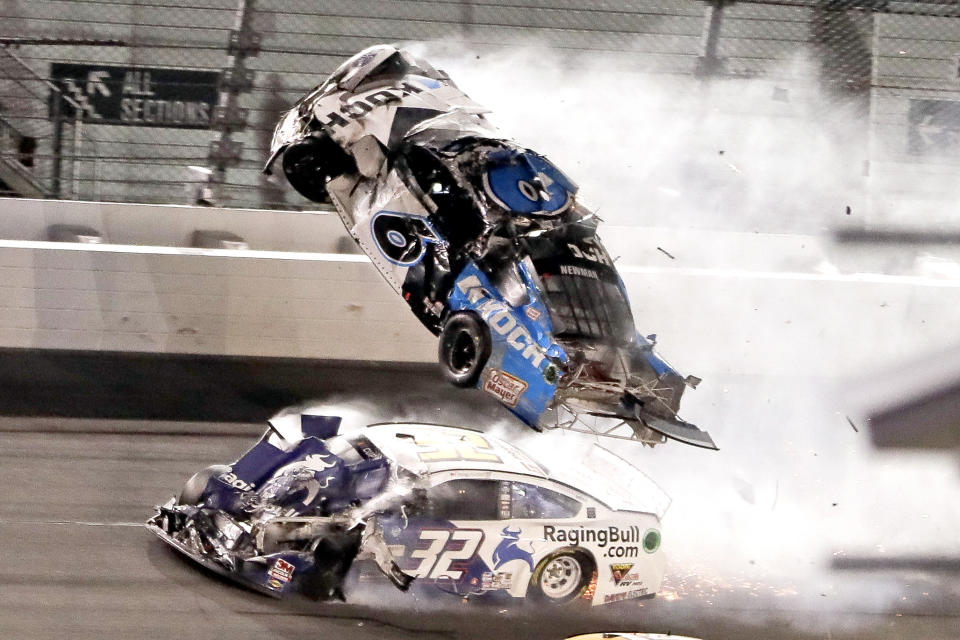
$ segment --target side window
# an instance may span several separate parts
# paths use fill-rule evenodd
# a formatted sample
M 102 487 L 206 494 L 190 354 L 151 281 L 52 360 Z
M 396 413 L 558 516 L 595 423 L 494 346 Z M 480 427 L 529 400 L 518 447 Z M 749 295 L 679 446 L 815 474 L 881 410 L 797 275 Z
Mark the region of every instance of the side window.
M 579 501 L 549 489 L 525 483 L 513 482 L 511 492 L 511 517 L 519 519 L 564 518 L 570 518 L 576 516 L 582 506 Z
M 446 482 L 431 488 L 427 492 L 428 503 L 425 512 L 426 517 L 448 520 L 498 520 L 498 501 L 501 482 L 494 480 L 461 479 Z

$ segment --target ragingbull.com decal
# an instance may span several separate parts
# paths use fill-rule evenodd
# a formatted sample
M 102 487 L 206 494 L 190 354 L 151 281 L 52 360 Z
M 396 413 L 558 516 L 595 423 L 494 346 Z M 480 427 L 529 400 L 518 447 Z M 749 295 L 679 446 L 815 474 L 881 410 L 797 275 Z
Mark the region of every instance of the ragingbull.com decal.
M 613 526 L 598 528 L 580 526 L 570 527 L 544 525 L 543 530 L 544 539 L 548 541 L 567 543 L 575 546 L 587 543 L 592 543 L 603 548 L 609 544 L 619 543 L 642 543 L 643 531 L 642 527 L 634 526 L 624 528 Z

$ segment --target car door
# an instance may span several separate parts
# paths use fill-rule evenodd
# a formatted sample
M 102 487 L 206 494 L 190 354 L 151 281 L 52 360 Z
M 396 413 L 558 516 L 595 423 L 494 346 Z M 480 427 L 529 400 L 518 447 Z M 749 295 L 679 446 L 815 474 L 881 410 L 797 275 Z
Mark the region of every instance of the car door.
M 446 585 L 458 593 L 478 591 L 486 566 L 479 553 L 490 532 L 496 530 L 501 516 L 501 481 L 492 479 L 451 478 L 428 489 L 426 504 L 417 511 L 400 513 L 381 520 L 384 537 L 403 571 L 423 581 Z

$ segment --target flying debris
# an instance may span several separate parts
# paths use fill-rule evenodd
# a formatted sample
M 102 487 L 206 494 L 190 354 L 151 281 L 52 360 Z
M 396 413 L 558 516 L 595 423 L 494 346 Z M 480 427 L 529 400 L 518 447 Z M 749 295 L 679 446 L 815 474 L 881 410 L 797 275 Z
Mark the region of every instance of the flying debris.
M 654 344 L 636 330 L 622 280 L 597 235 L 598 217 L 577 200 L 577 185 L 546 158 L 507 139 L 485 118 L 486 110 L 460 91 L 445 73 L 393 46 L 377 45 L 354 55 L 282 117 L 273 136 L 266 173 L 282 155 L 282 170 L 293 187 L 309 200 L 332 203 L 352 237 L 421 322 L 439 338 L 439 359 L 445 375 L 456 386 L 482 388 L 535 430 L 560 427 L 634 439 L 653 445 L 670 438 L 704 448 L 717 449 L 709 434 L 677 417 L 682 391 L 700 381 L 692 376 L 683 377 L 654 351 Z

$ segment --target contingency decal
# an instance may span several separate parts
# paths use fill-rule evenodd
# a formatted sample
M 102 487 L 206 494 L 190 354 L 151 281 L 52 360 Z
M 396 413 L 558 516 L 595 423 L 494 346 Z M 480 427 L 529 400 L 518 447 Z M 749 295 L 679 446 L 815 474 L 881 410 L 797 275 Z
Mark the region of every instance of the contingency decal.
M 274 589 L 280 589 L 285 584 L 291 581 L 295 569 L 294 565 L 280 558 L 278 558 L 267 574 L 270 578 L 268 585 Z
M 493 369 L 489 369 L 486 373 L 482 388 L 484 391 L 489 393 L 496 397 L 505 405 L 512 408 L 516 407 L 522 395 L 528 387 L 527 383 L 519 378 L 503 371 Z
M 630 569 L 634 566 L 632 563 L 617 563 L 610 565 L 611 577 L 616 586 L 621 586 L 621 584 L 629 574 Z M 629 582 L 625 583 L 629 585 Z
M 621 593 L 607 594 L 604 598 L 604 604 L 640 597 L 648 594 L 649 590 L 645 587 Z

